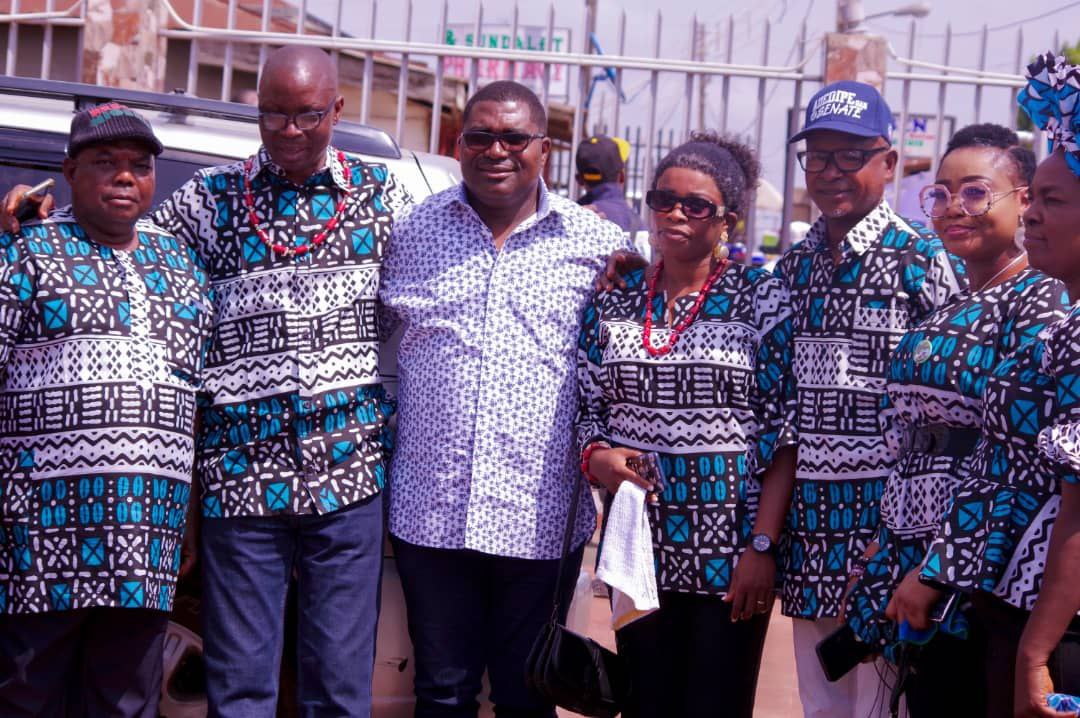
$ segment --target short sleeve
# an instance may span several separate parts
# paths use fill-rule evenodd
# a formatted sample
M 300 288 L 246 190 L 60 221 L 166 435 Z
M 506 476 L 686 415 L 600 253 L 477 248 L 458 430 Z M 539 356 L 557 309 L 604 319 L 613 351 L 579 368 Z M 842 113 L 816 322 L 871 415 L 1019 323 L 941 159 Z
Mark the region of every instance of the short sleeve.
M 792 368 L 793 356 L 793 332 L 790 297 L 787 288 L 777 278 L 769 278 L 759 284 L 756 293 L 755 311 L 761 332 L 755 359 L 755 385 L 751 397 L 752 407 L 761 425 L 754 453 L 755 469 L 763 472 L 772 462 L 776 452 L 797 443 L 795 385 Z
M 180 187 L 153 210 L 149 217 L 152 222 L 185 243 L 198 256 L 204 259 L 208 256 L 207 244 L 217 235 L 217 204 L 210 189 L 211 177 L 201 172 Z
M 904 268 L 902 279 L 904 288 L 913 301 L 912 326 L 916 325 L 936 310 L 947 303 L 966 286 L 966 282 L 962 262 L 946 251 L 939 238 L 927 231 L 923 231 L 915 238 L 915 250 L 912 254 L 909 264 Z
M 1069 316 L 1048 328 L 1044 333 L 1043 371 L 1053 378 L 1056 386 L 1055 407 L 1053 422 L 1041 430 L 1038 437 L 1039 451 L 1055 465 L 1061 478 L 1072 483 L 1080 482 L 1080 386 L 1080 307 L 1072 311 Z

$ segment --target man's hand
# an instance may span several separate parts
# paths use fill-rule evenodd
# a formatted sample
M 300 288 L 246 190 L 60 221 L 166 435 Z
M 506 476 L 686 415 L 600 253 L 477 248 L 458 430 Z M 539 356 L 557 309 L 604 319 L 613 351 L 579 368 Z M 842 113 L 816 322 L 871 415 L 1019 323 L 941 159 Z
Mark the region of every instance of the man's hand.
M 919 569 L 915 569 L 905 576 L 894 593 L 886 608 L 885 617 L 899 625 L 906 620 L 910 627 L 918 631 L 926 630 L 930 628 L 929 616 L 932 608 L 944 595 L 944 593 L 922 583 L 919 579 Z
M 607 489 L 613 496 L 623 481 L 631 481 L 650 492 L 656 489 L 626 465 L 626 459 L 641 455 L 641 451 L 628 448 L 596 448 L 589 457 L 589 473 Z M 655 496 L 651 494 L 651 500 L 655 502 Z
M 743 552 L 736 566 L 729 591 L 722 600 L 731 604 L 731 618 L 732 622 L 751 619 L 754 614 L 764 614 L 770 612 L 774 601 L 777 570 L 776 561 L 773 556 L 747 548 Z
M 1016 718 L 1061 718 L 1065 716 L 1075 716 L 1075 713 L 1064 713 L 1051 709 L 1046 702 L 1046 694 L 1052 693 L 1054 689 L 1045 660 L 1036 660 L 1019 653 L 1017 658 L 1014 699 L 1014 713 Z
M 20 205 L 24 201 L 31 206 L 37 206 L 36 217 L 43 219 L 47 218 L 54 205 L 54 200 L 52 194 L 47 194 L 43 197 L 27 195 L 26 192 L 32 188 L 28 185 L 19 184 L 11 188 L 0 203 L 0 231 L 15 233 L 19 231 L 21 226 L 16 214 Z
M 616 287 L 624 289 L 626 285 L 621 275 L 632 270 L 647 266 L 645 258 L 635 252 L 627 250 L 616 250 L 608 258 L 605 270 L 595 279 L 594 288 L 598 291 L 609 291 Z

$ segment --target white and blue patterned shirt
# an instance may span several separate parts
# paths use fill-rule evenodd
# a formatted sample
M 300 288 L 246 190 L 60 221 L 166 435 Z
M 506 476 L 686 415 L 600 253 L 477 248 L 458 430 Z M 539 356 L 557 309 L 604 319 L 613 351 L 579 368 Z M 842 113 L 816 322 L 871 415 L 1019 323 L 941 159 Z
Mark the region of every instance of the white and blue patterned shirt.
M 515 229 L 498 251 L 491 232 L 468 203 L 463 185 L 440 192 L 398 219 L 384 262 L 380 296 L 390 321 L 404 325 L 398 356 L 400 379 L 398 438 L 391 471 L 390 530 L 394 536 L 413 544 L 440 548 L 469 549 L 495 555 L 533 559 L 557 559 L 579 462 L 573 431 L 579 396 L 576 374 L 576 350 L 583 311 L 593 297 L 593 282 L 609 254 L 628 245 L 619 227 L 564 198 L 549 194 L 541 183 L 538 211 Z M 576 526 L 574 546 L 584 542 L 596 527 L 591 501 L 583 501 Z

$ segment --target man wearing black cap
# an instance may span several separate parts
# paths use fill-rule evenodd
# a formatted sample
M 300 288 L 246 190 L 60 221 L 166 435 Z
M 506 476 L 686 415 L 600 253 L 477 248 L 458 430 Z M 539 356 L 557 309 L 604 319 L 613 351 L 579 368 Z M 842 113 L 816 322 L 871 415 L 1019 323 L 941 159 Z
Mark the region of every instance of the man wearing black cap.
M 798 154 L 810 196 L 822 214 L 804 239 L 779 260 L 775 273 L 789 283 L 794 308 L 795 370 L 797 385 L 799 446 L 782 597 L 783 612 L 792 618 L 800 693 L 806 718 L 854 718 L 876 713 L 874 701 L 881 687 L 872 666 L 867 663 L 835 683 L 828 683 L 815 655 L 815 645 L 841 625 L 838 618 L 849 577 L 865 567 L 862 557 L 878 526 L 878 501 L 895 457 L 877 421 L 889 356 L 902 335 L 961 289 L 952 262 L 935 235 L 896 216 L 883 196 L 896 171 L 897 154 L 891 145 L 892 113 L 880 94 L 868 84 L 844 81 L 825 87 L 810 100 L 803 129 L 790 142 L 806 141 L 806 150 Z
M 608 220 L 613 222 L 632 235 L 643 228 L 639 217 L 625 199 L 625 161 L 618 141 L 608 136 L 598 135 L 588 138 L 579 144 L 576 155 L 577 181 L 587 190 L 578 200 L 578 204 L 589 207 Z
M 17 234 L 0 234 L 0 620 L 0 716 L 69 715 L 156 718 L 162 675 L 163 641 L 174 594 L 192 475 L 195 396 L 201 380 L 203 343 L 208 339 L 211 316 L 205 276 L 182 243 L 143 217 L 151 203 L 155 186 L 155 158 L 163 148 L 144 119 L 127 107 L 112 103 L 80 111 L 73 119 L 63 173 L 72 190 L 72 205 L 52 212 L 47 219 L 27 222 Z

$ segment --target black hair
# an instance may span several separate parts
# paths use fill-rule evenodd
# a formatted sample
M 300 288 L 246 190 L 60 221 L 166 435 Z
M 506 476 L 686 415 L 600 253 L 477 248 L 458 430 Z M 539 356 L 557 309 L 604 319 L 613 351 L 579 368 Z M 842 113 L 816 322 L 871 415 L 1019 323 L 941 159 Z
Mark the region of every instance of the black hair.
M 1003 126 L 991 123 L 980 123 L 966 126 L 955 133 L 949 141 L 942 159 L 954 150 L 969 147 L 988 147 L 1000 149 L 1010 158 L 1017 179 L 1023 184 L 1030 184 L 1037 164 L 1035 154 L 1030 150 L 1021 146 L 1019 138 L 1015 132 Z
M 713 179 L 723 198 L 727 210 L 742 217 L 750 191 L 757 187 L 761 166 L 752 149 L 738 138 L 713 131 L 697 131 L 692 133 L 688 141 L 670 151 L 659 163 L 655 171 L 652 185 L 654 189 L 665 170 L 673 168 L 684 168 L 702 172 Z
M 482 87 L 469 98 L 464 108 L 462 122 L 465 124 L 474 105 L 481 101 L 504 102 L 519 102 L 528 106 L 532 120 L 541 132 L 547 132 L 547 112 L 535 93 L 525 85 L 512 81 L 504 80 L 490 83 Z

